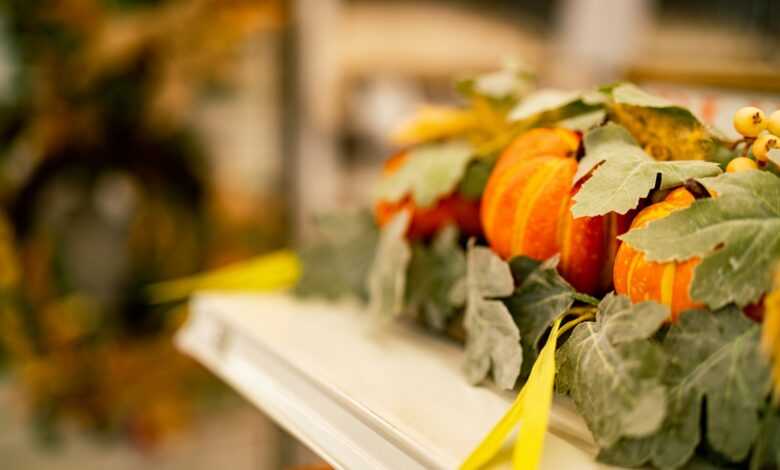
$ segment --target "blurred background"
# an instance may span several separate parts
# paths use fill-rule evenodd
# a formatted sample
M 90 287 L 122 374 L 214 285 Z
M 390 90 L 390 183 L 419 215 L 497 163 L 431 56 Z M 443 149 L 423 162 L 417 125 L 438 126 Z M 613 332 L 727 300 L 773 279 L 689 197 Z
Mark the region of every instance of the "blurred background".
M 5 469 L 187 468 L 273 469 L 318 461 L 315 456 L 290 440 L 261 414 L 200 367 L 176 351 L 170 338 L 187 316 L 186 306 L 151 306 L 142 289 L 148 284 L 219 266 L 306 239 L 312 213 L 365 205 L 382 159 L 392 151 L 386 135 L 422 102 L 457 102 L 453 80 L 516 62 L 534 71 L 541 87 L 581 88 L 622 79 L 633 80 L 694 109 L 702 118 L 729 133 L 732 111 L 746 103 L 780 109 L 780 3 L 774 0 L 462 0 L 458 1 L 238 0 L 1 0 L 0 5 L 0 461 Z

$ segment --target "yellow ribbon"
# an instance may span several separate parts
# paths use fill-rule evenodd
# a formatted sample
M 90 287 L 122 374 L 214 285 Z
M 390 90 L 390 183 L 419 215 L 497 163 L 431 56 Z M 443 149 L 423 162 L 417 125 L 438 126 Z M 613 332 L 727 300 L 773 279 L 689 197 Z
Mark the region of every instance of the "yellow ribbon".
M 540 461 L 551 408 L 555 367 L 555 355 L 557 339 L 560 332 L 561 317 L 553 323 L 550 334 L 533 367 L 527 381 L 521 389 L 512 406 L 461 466 L 461 470 L 475 470 L 481 468 L 491 460 L 501 449 L 506 438 L 516 424 L 521 423 L 513 453 L 513 469 L 518 470 L 526 470 L 537 469 Z
M 220 290 L 265 291 L 286 289 L 291 287 L 297 282 L 301 272 L 301 263 L 297 254 L 290 250 L 281 250 L 199 275 L 155 284 L 148 288 L 148 295 L 154 303 L 162 303 L 184 299 L 197 290 Z
M 761 344 L 763 352 L 773 361 L 772 368 L 773 390 L 773 396 L 775 403 L 780 403 L 780 269 L 775 272 L 774 289 L 764 298 L 764 316 L 762 328 L 762 333 Z

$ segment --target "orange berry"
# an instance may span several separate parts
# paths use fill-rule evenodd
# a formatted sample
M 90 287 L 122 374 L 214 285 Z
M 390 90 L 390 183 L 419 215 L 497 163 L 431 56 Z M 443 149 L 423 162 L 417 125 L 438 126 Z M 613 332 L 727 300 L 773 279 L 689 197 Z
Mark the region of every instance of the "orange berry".
M 768 160 L 769 151 L 776 148 L 780 148 L 780 138 L 770 133 L 762 133 L 754 142 L 751 149 L 754 156 L 759 162 L 766 163 Z
M 758 168 L 757 163 L 753 160 L 746 157 L 737 157 L 729 162 L 726 171 L 729 173 L 734 173 L 744 171 L 756 170 Z
M 733 123 L 736 130 L 745 137 L 755 137 L 759 135 L 761 131 L 765 129 L 767 124 L 767 121 L 763 111 L 757 107 L 747 106 L 739 109 L 734 116 Z

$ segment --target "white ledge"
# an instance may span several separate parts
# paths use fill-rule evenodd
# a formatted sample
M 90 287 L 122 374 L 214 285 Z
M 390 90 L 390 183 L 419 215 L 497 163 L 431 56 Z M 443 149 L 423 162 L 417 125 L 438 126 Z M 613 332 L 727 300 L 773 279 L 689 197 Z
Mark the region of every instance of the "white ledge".
M 484 387 L 469 386 L 459 370 L 463 354 L 460 346 L 446 339 L 434 337 L 412 324 L 377 324 L 354 305 L 302 302 L 284 295 L 214 294 L 200 294 L 193 299 L 190 318 L 176 337 L 178 347 L 201 362 L 337 469 L 455 469 L 509 408 L 515 395 Z M 558 469 L 567 468 L 588 469 L 605 468 L 594 462 L 595 447 L 586 426 L 567 401 L 555 400 L 542 459 L 542 468 Z

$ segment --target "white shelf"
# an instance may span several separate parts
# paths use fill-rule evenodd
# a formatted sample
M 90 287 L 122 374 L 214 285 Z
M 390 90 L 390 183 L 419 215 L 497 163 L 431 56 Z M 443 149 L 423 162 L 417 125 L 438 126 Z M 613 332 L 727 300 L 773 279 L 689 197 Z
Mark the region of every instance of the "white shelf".
M 446 339 L 434 337 L 412 324 L 378 324 L 353 305 L 304 302 L 282 295 L 200 294 L 193 299 L 190 319 L 175 338 L 179 347 L 198 360 L 335 467 L 342 469 L 455 469 L 510 406 L 514 395 L 483 387 L 468 386 L 461 373 L 460 365 L 463 353 L 460 346 Z M 589 469 L 604 468 L 593 461 L 595 447 L 585 426 L 568 403 L 558 400 L 554 405 L 542 460 L 543 469 Z

